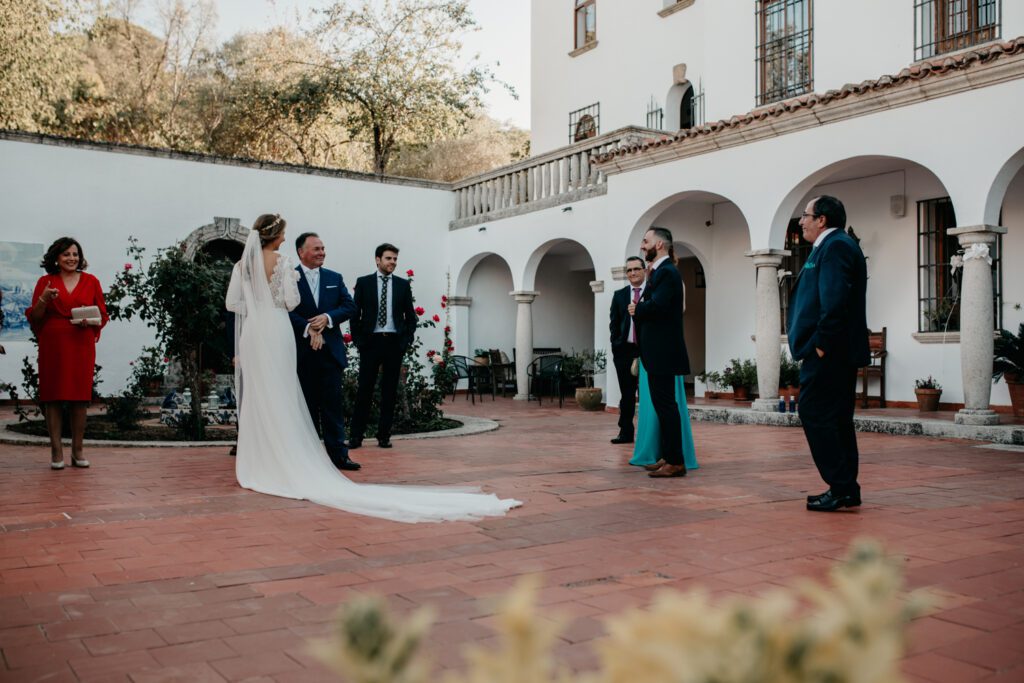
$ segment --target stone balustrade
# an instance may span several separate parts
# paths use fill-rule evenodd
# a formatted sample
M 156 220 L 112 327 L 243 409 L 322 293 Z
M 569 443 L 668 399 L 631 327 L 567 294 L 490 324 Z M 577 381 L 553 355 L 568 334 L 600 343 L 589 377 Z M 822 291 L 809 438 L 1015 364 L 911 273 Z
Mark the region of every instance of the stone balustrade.
M 456 201 L 455 216 L 449 228 L 456 229 L 478 224 L 488 220 L 500 219 L 605 194 L 607 190 L 605 174 L 592 165 L 591 157 L 608 153 L 624 145 L 630 145 L 663 135 L 661 131 L 637 127 L 627 127 L 472 177 L 453 184 Z

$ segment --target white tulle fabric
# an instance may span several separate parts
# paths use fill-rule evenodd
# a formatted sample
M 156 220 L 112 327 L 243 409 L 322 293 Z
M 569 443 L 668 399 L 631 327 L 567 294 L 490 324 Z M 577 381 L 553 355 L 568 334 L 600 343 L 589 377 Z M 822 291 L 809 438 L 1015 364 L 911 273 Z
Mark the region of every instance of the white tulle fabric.
M 265 272 L 258 234 L 254 230 L 249 236 L 242 258 L 233 270 L 225 306 L 236 314 L 236 384 L 240 408 L 236 471 L 240 486 L 262 493 L 294 499 L 302 499 L 358 514 L 404 522 L 459 520 L 501 515 L 521 503 L 481 492 L 477 489 L 365 484 L 354 483 L 335 469 L 322 445 L 310 417 L 297 379 L 295 341 L 287 312 L 299 304 L 298 275 L 288 258 L 281 256 L 268 282 Z

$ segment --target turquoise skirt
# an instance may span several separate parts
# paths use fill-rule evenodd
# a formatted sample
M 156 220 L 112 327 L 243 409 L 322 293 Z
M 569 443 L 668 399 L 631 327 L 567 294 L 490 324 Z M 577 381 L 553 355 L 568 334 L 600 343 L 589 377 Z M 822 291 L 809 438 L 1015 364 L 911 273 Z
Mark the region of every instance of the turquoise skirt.
M 639 397 L 638 418 L 633 456 L 629 464 L 639 466 L 653 464 L 661 458 L 660 449 L 660 431 L 658 419 L 649 395 L 647 375 L 642 363 L 639 363 Z M 686 398 L 684 376 L 677 376 L 675 382 L 675 398 L 679 408 L 684 462 L 688 470 L 698 469 L 692 432 Z

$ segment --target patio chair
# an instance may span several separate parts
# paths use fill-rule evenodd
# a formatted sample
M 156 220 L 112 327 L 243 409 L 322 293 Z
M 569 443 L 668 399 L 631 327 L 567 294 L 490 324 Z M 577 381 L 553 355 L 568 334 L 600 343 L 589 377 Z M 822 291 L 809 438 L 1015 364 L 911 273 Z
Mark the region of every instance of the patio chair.
M 510 389 L 514 393 L 518 390 L 517 386 L 515 365 L 510 362 L 507 355 L 497 349 L 490 349 L 488 353 L 492 376 L 496 389 L 500 388 L 504 399 Z
M 536 397 L 540 405 L 541 397 L 545 389 L 549 389 L 558 395 L 559 407 L 563 405 L 565 381 L 562 370 L 562 366 L 564 358 L 560 355 L 551 354 L 539 356 L 533 360 L 528 369 L 530 399 Z
M 477 393 L 483 398 L 483 387 L 489 385 L 492 390 L 492 401 L 494 397 L 493 383 L 488 366 L 479 363 L 471 358 L 459 355 L 452 355 L 451 360 L 456 373 L 456 380 L 453 386 L 452 400 L 454 400 L 459 382 L 463 379 L 467 381 L 467 399 L 471 399 L 474 404 Z

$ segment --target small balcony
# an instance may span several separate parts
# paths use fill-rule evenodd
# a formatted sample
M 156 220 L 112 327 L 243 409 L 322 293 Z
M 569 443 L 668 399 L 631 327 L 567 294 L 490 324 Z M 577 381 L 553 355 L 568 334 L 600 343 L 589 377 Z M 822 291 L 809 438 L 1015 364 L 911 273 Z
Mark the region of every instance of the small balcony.
M 456 217 L 450 224 L 450 229 L 464 228 L 487 221 L 501 219 L 606 194 L 606 176 L 589 162 L 592 156 L 608 153 L 622 146 L 627 146 L 665 135 L 661 131 L 639 127 L 626 127 L 473 177 L 456 182 L 452 185 L 456 196 Z

